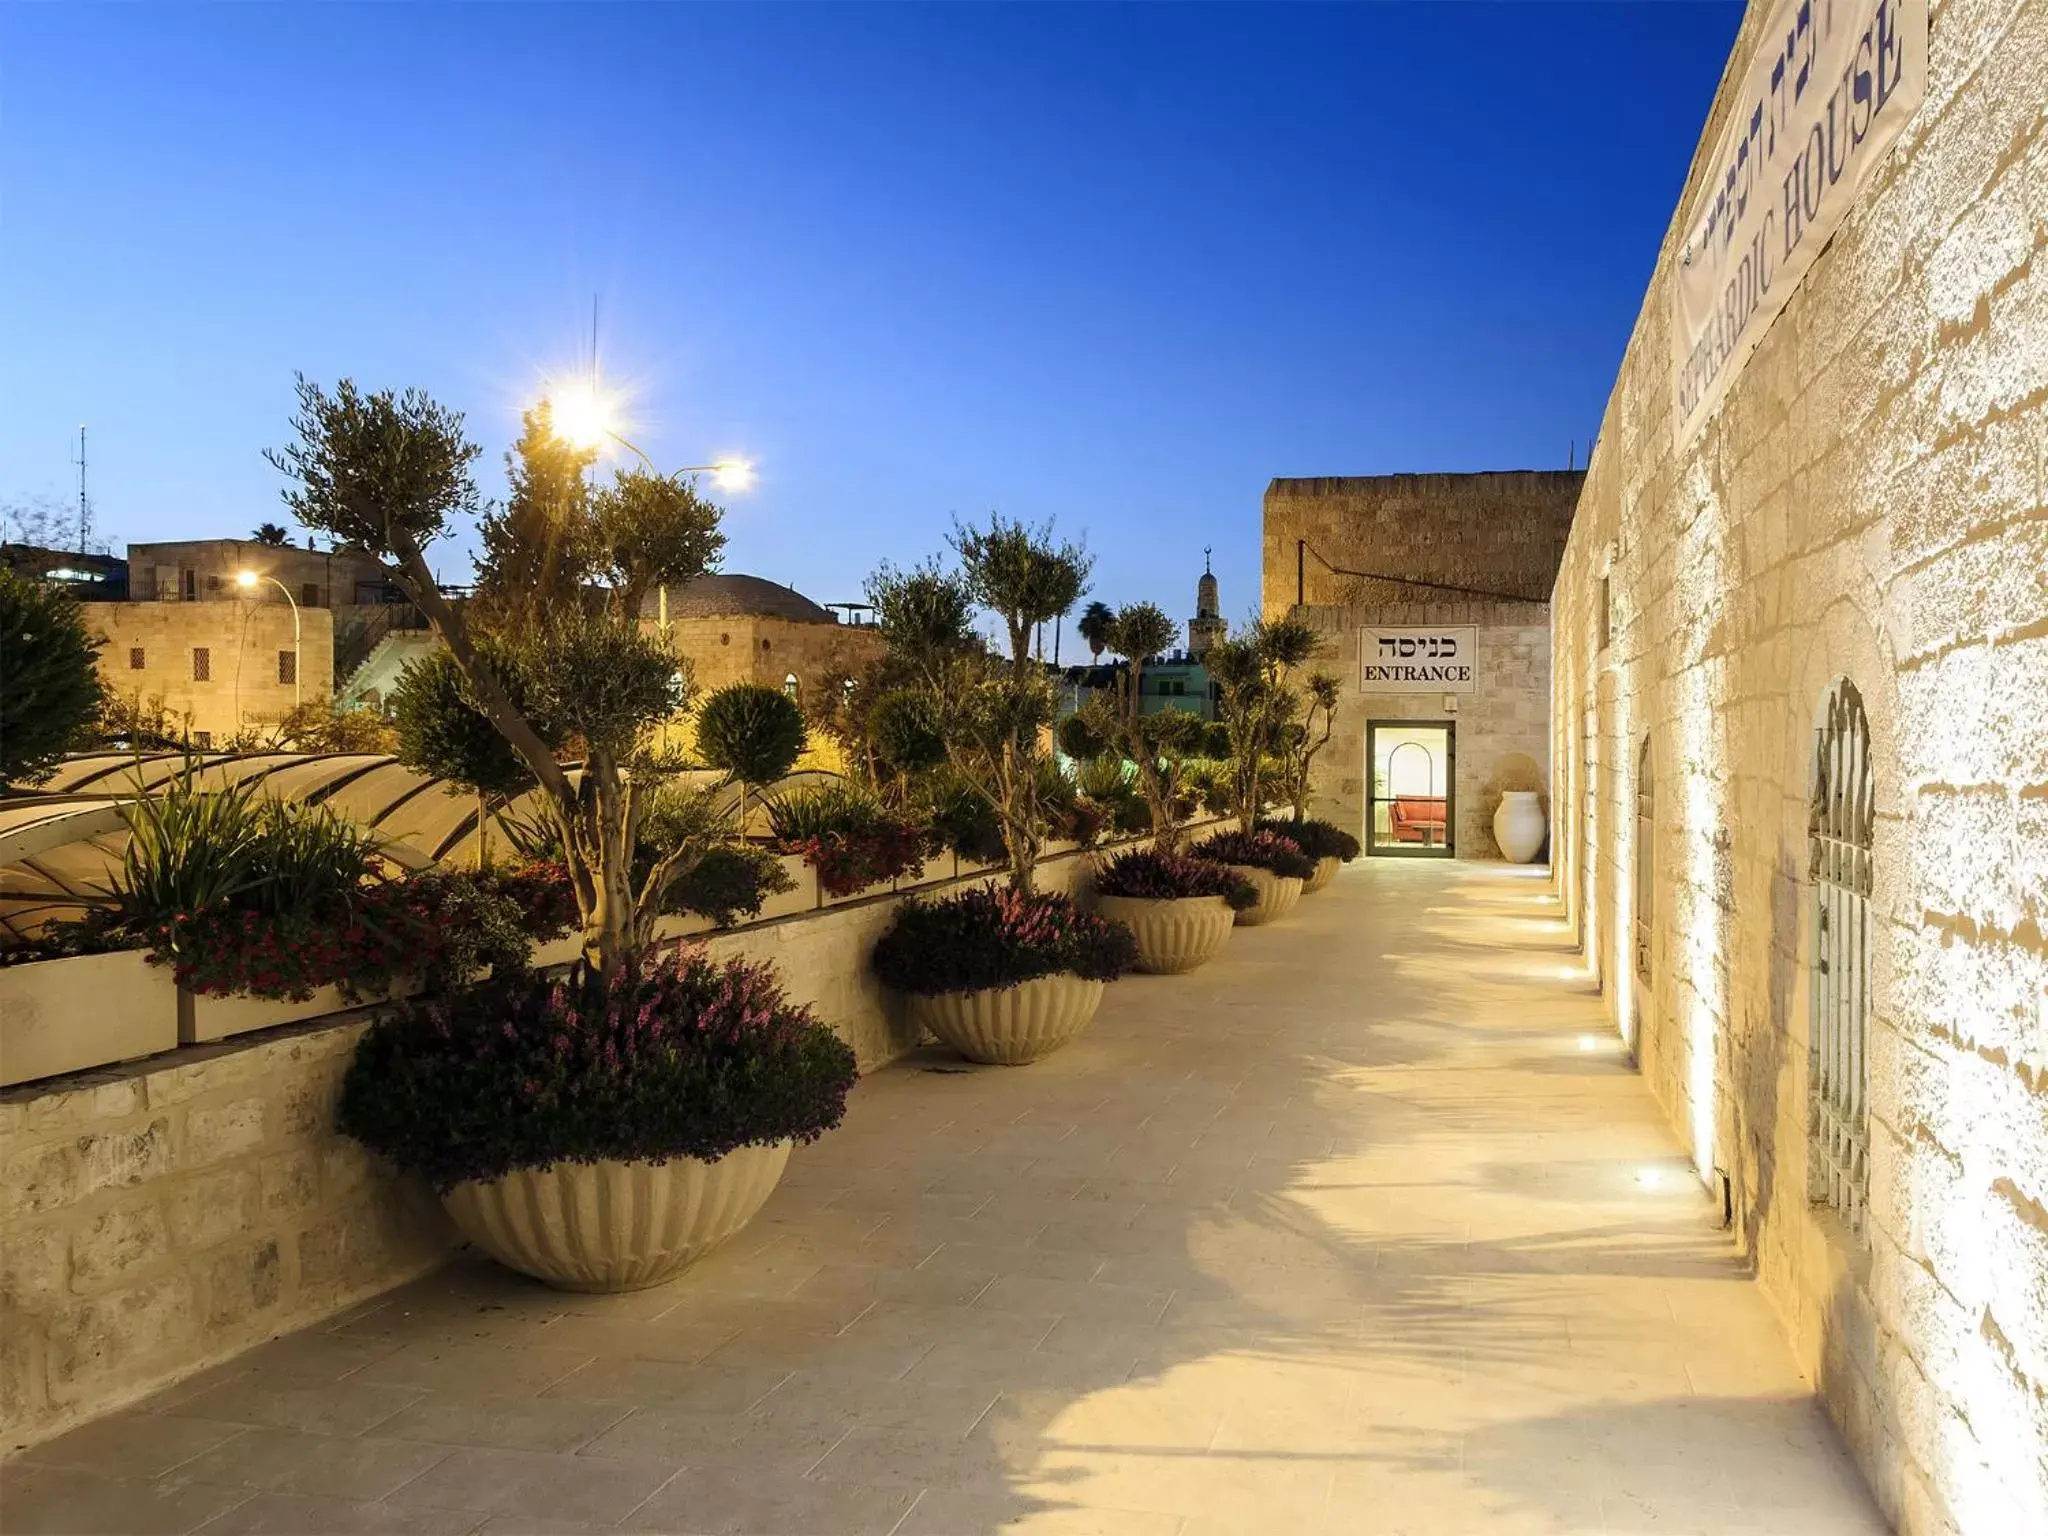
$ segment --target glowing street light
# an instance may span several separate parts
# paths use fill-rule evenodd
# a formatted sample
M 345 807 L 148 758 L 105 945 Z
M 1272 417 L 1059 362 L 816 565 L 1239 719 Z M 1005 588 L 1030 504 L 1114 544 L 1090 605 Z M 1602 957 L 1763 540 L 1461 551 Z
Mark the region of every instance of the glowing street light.
M 284 594 L 292 612 L 294 640 L 293 649 L 293 677 L 295 709 L 303 704 L 302 692 L 301 623 L 299 606 L 288 587 L 276 577 L 243 568 L 236 575 L 237 586 L 252 593 L 261 581 L 269 581 Z
M 551 432 L 560 440 L 583 451 L 595 451 L 611 441 L 637 456 L 653 474 L 662 474 L 649 455 L 622 434 L 618 398 L 599 388 L 595 380 L 577 379 L 554 388 L 544 398 Z M 664 478 L 674 478 L 683 474 L 709 473 L 718 489 L 731 493 L 743 493 L 751 488 L 757 475 L 752 462 L 742 457 L 727 457 L 708 464 L 681 467 Z

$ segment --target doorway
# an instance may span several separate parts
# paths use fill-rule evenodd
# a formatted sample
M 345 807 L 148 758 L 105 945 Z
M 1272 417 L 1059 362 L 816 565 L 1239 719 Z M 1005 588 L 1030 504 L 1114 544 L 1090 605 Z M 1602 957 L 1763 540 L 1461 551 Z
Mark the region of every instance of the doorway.
M 1371 787 L 1367 848 L 1375 856 L 1454 858 L 1455 826 L 1454 773 L 1455 753 L 1454 730 L 1452 722 L 1387 720 L 1367 723 L 1366 751 Z

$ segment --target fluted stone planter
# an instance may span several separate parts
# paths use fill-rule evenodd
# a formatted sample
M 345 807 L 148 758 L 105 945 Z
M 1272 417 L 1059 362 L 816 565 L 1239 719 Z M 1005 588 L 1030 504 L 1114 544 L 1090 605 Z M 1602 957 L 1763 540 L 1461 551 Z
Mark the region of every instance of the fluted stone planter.
M 444 1205 L 462 1235 L 502 1263 L 561 1289 L 582 1292 L 631 1291 L 659 1285 L 740 1230 L 753 1218 L 781 1180 L 790 1152 L 787 1142 L 740 1147 L 713 1162 L 683 1156 L 664 1163 L 608 1161 L 591 1164 L 560 1163 L 543 1170 L 521 1170 L 489 1182 L 462 1182 L 442 1198 Z
M 1260 894 L 1256 906 L 1238 911 L 1234 916 L 1238 926 L 1257 926 L 1276 921 L 1288 914 L 1300 899 L 1304 883 L 1300 878 L 1276 875 L 1260 867 L 1234 864 L 1227 867 L 1253 884 Z
M 1177 974 L 1196 969 L 1220 952 L 1234 925 L 1234 914 L 1221 896 L 1204 896 L 1180 899 L 1145 899 L 1099 894 L 1095 902 L 1100 915 L 1126 924 L 1136 937 L 1139 969 L 1152 974 Z
M 1066 1044 L 1092 1020 L 1103 994 L 1104 983 L 1068 974 L 1040 977 L 1009 988 L 911 997 L 911 1018 L 971 1061 L 1015 1066 L 1037 1060 Z
M 1314 894 L 1326 888 L 1334 881 L 1343 861 L 1335 856 L 1325 856 L 1317 859 L 1314 875 L 1303 884 L 1302 895 Z

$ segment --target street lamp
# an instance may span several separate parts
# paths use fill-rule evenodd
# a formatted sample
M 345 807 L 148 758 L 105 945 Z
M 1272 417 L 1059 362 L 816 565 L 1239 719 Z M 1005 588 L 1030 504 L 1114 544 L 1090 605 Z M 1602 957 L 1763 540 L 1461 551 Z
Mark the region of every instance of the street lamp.
M 243 568 L 236 575 L 237 585 L 245 591 L 253 591 L 261 581 L 269 581 L 284 594 L 292 612 L 294 640 L 293 653 L 293 673 L 295 712 L 302 704 L 303 673 L 301 649 L 301 623 L 299 607 L 288 587 L 276 577 Z
M 616 400 L 591 381 L 577 380 L 555 390 L 545 397 L 551 431 L 563 441 L 583 450 L 596 450 L 611 441 L 633 453 L 656 475 L 662 474 L 649 455 L 619 432 Z M 692 473 L 710 473 L 719 489 L 738 494 L 750 488 L 756 475 L 752 464 L 746 459 L 734 457 L 703 465 L 680 467 L 666 478 Z

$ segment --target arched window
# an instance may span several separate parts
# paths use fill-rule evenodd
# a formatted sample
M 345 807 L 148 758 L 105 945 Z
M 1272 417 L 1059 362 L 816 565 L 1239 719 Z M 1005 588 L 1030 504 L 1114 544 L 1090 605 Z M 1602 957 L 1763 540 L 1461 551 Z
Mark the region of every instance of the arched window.
M 1655 791 L 1650 740 L 1646 735 L 1639 748 L 1636 783 L 1636 820 L 1634 846 L 1634 964 L 1636 976 L 1647 985 L 1651 981 L 1654 902 Z
M 1867 1132 L 1867 1023 L 1869 1007 L 1869 907 L 1873 884 L 1874 800 L 1867 719 L 1858 690 L 1844 679 L 1830 692 L 1817 738 L 1809 814 L 1809 866 L 1814 914 L 1810 974 L 1811 1016 L 1809 1067 L 1809 1200 L 1835 1207 L 1854 1229 L 1860 1229 L 1868 1185 Z
M 793 672 L 786 675 L 783 686 L 783 691 L 791 700 L 800 702 L 800 683 L 798 677 Z

